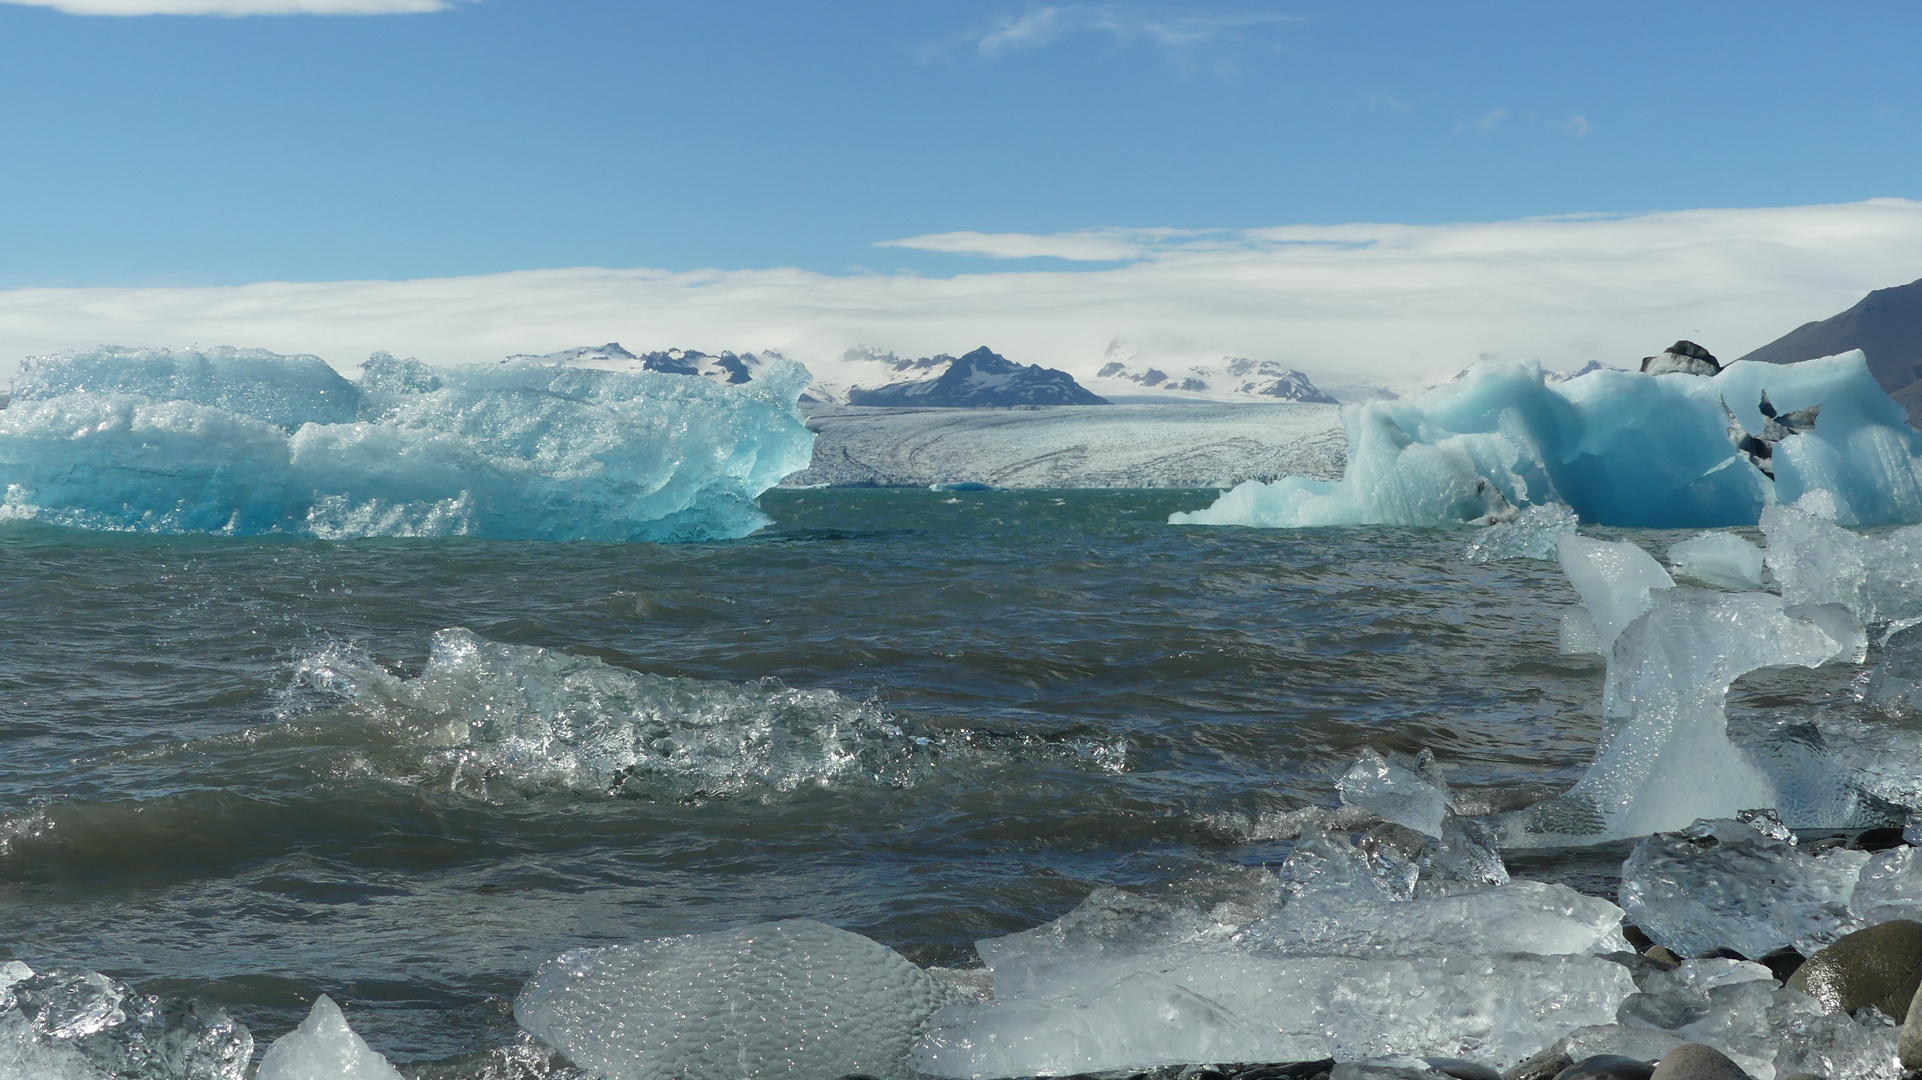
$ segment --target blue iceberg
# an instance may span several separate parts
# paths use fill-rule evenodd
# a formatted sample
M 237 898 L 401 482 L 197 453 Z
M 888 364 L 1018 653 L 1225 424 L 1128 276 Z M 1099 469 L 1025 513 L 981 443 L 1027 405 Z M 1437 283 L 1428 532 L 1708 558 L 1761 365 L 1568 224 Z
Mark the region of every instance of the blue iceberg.
M 223 348 L 199 351 L 105 348 L 28 361 L 11 405 L 0 412 L 0 520 L 28 519 L 82 529 L 163 533 L 290 534 L 330 539 L 455 535 L 493 538 L 683 541 L 743 537 L 769 522 L 754 500 L 788 474 L 807 467 L 814 442 L 795 404 L 810 378 L 799 364 L 776 364 L 744 387 L 722 386 L 698 377 L 648 372 L 626 373 L 525 363 L 443 370 L 377 353 L 351 381 L 315 357 Z
M 1763 510 L 1821 488 L 1833 493 L 1842 525 L 1922 522 L 1922 446 L 1901 409 L 1875 382 L 1860 351 L 1795 364 L 1733 363 L 1715 376 L 1599 370 L 1552 385 L 1535 362 L 1484 364 L 1412 401 L 1378 401 L 1347 405 L 1341 413 L 1349 447 L 1346 474 L 1339 482 L 1298 477 L 1242 483 L 1204 510 L 1173 514 L 1170 523 L 1292 527 L 1369 524 L 1420 526 L 1503 521 L 1524 507 L 1563 503 L 1590 524 L 1669 528 L 1756 525 Z

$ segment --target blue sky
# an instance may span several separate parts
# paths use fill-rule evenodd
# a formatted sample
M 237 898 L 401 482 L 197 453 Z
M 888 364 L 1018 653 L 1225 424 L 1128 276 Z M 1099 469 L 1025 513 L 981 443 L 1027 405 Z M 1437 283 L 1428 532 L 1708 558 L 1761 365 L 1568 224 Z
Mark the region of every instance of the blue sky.
M 1024 5 L 1019 3 L 645 2 L 638 0 L 457 0 L 430 14 L 117 17 L 66 13 L 68 7 L 307 2 L 423 7 L 426 0 L 0 0 L 0 288 L 401 279 L 576 266 L 954 272 L 1075 265 L 1051 258 L 1010 261 L 876 244 L 948 232 L 1051 234 L 1103 228 L 1237 229 L 1351 222 L 1446 223 L 1579 213 L 1800 205 L 1922 195 L 1922 6 L 1908 1 L 1835 4 L 1312 3 Z

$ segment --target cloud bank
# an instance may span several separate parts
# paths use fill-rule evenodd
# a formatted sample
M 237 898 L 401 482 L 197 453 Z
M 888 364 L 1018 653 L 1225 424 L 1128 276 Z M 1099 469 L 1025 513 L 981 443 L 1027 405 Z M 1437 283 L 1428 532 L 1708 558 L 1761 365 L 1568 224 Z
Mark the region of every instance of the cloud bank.
M 1146 41 L 1171 50 L 1189 49 L 1208 41 L 1261 26 L 1299 21 L 1293 16 L 1267 12 L 1198 12 L 1125 5 L 1068 5 L 1034 7 L 1017 16 L 1004 17 L 971 40 L 981 57 L 992 59 L 1015 52 L 1043 48 L 1065 37 L 1083 33 L 1101 33 L 1121 42 Z
M 197 16 L 307 15 L 373 15 L 425 13 L 449 9 L 462 0 L 0 0 L 0 4 L 51 8 L 68 14 L 98 16 L 190 15 Z
M 214 288 L 66 288 L 0 291 L 0 372 L 32 354 L 104 343 L 165 346 L 229 344 L 317 354 L 347 370 L 378 349 L 438 363 L 476 362 L 616 340 L 632 348 L 777 349 L 830 373 L 844 350 L 861 344 L 915 356 L 990 345 L 1012 358 L 1090 375 L 1111 353 L 1149 362 L 1208 361 L 1231 355 L 1282 361 L 1332 385 L 1364 380 L 1404 386 L 1447 376 L 1482 357 L 1533 357 L 1564 370 L 1595 360 L 1626 366 L 1684 336 L 1730 359 L 1801 324 L 1845 309 L 1869 290 L 1922 278 L 1922 202 L 1890 199 L 1843 205 L 1538 219 L 1476 224 L 1295 226 L 1241 231 L 1116 230 L 1055 236 L 955 233 L 896 244 L 997 256 L 1078 253 L 1126 265 L 1053 270 L 999 269 L 950 277 L 831 275 L 793 269 L 666 271 L 581 268 L 429 280 L 259 284 Z

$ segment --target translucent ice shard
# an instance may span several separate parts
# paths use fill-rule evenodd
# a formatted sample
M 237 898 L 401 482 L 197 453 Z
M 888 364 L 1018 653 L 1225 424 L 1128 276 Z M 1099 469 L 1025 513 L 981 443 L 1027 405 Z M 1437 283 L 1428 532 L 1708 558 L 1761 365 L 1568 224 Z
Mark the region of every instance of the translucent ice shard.
M 1788 365 L 1736 362 L 1712 377 L 1601 370 L 1550 386 L 1534 363 L 1483 364 L 1414 400 L 1350 404 L 1341 411 L 1349 448 L 1346 473 L 1339 483 L 1300 477 L 1242 483 L 1204 510 L 1173 515 L 1172 523 L 1290 527 L 1355 524 L 1434 525 L 1505 519 L 1517 509 L 1561 502 L 1591 524 L 1674 528 L 1754 525 L 1763 509 L 1822 488 L 1831 491 L 1844 524 L 1892 524 L 1922 520 L 1922 476 L 1918 475 L 1917 442 L 1902 409 L 1877 385 L 1860 352 Z M 1807 430 L 1789 430 L 1774 417 L 1820 407 Z M 1769 440 L 1772 456 L 1761 460 L 1742 447 Z M 1775 416 L 1761 412 L 1765 398 Z
M 1682 828 L 1698 818 L 1730 817 L 1744 809 L 1778 806 L 1776 782 L 1728 739 L 1724 700 L 1733 680 L 1758 668 L 1794 665 L 1812 667 L 1837 659 L 1860 661 L 1867 647 L 1862 628 L 1850 613 L 1837 606 L 1796 606 L 1761 591 L 1733 594 L 1683 587 L 1650 590 L 1648 611 L 1626 625 L 1610 649 L 1603 696 L 1605 734 L 1585 775 L 1568 792 L 1506 818 L 1502 840 L 1509 845 L 1584 843 Z M 1597 613 L 1598 630 L 1617 616 Z M 1563 545 L 1594 543 L 1565 535 Z M 1618 604 L 1602 609 L 1614 613 L 1627 605 Z M 1610 590 L 1611 599 L 1627 590 Z
M 1243 929 L 1239 938 L 1253 950 L 1293 955 L 1397 956 L 1507 953 L 1592 955 L 1627 949 L 1621 931 L 1622 909 L 1607 901 L 1579 894 L 1563 885 L 1519 880 L 1498 887 L 1396 903 L 1370 902 L 1348 899 L 1338 903 L 1295 902 Z
M 243 1080 L 253 1052 L 253 1040 L 246 1028 L 220 1011 L 191 1000 L 140 994 L 111 978 L 94 972 L 57 970 L 36 973 L 22 963 L 0 964 L 0 1080 Z
M 1639 842 L 1622 868 L 1621 901 L 1628 918 L 1655 941 L 1683 956 L 1702 956 L 1722 947 L 1756 959 L 1785 946 L 1807 955 L 1864 924 L 1850 909 L 1862 868 L 1871 860 L 1867 853 L 1836 848 L 1814 856 L 1740 822 L 1725 819 L 1698 822 L 1681 832 L 1656 834 Z
M 1709 532 L 1670 547 L 1668 556 L 1678 573 L 1702 582 L 1732 590 L 1760 589 L 1765 555 L 1762 550 L 1740 536 L 1724 532 Z
M 404 1080 L 401 1074 L 352 1030 L 338 1006 L 327 995 L 320 995 L 300 1027 L 275 1041 L 265 1052 L 255 1080 Z
M 80 528 L 147 532 L 290 533 L 323 537 L 474 535 L 499 538 L 677 540 L 741 537 L 767 522 L 753 502 L 762 492 L 808 464 L 813 440 L 795 406 L 808 377 L 797 365 L 776 366 L 745 387 L 725 387 L 695 376 L 614 372 L 531 364 L 438 371 L 377 354 L 351 383 L 313 357 L 283 357 L 263 352 L 103 349 L 31 361 L 18 396 L 0 415 L 0 515 Z
M 1791 506 L 1772 506 L 1760 519 L 1768 544 L 1766 560 L 1785 598 L 1798 604 L 1842 604 L 1868 625 L 1922 618 L 1922 526 L 1897 529 L 1880 538 L 1857 533 L 1832 520 L 1833 507 L 1827 499 L 1813 498 Z
M 542 966 L 517 997 L 514 1009 L 520 1024 L 583 1068 L 612 1080 L 738 1080 L 831 1077 L 861 1072 L 888 1080 L 906 1075 L 908 1052 L 937 1008 L 952 999 L 952 992 L 898 954 L 866 938 L 811 921 L 799 920 L 568 953 Z
M 1644 549 L 1630 541 L 1604 542 L 1566 533 L 1557 539 L 1557 557 L 1566 575 L 1583 602 L 1592 650 L 1607 655 L 1624 628 L 1652 607 L 1651 590 L 1672 588 L 1675 582 Z
M 1440 837 L 1444 818 L 1449 812 L 1447 790 L 1437 775 L 1422 775 L 1386 758 L 1376 751 L 1366 750 L 1336 784 L 1343 805 L 1367 810 L 1379 817 L 1432 837 Z
M 1559 504 L 1545 504 L 1526 508 L 1514 519 L 1490 525 L 1469 545 L 1466 556 L 1470 562 L 1485 563 L 1518 558 L 1545 560 L 1555 558 L 1557 540 L 1562 533 L 1575 531 L 1580 524 L 1577 515 L 1567 507 Z

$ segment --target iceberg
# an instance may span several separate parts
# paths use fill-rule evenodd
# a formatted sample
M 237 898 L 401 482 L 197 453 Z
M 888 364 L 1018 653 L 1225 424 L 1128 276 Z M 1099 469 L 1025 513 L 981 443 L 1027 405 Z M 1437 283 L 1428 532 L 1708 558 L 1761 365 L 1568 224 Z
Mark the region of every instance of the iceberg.
M 1424 526 L 1505 521 L 1521 508 L 1562 503 L 1590 524 L 1667 528 L 1755 525 L 1765 509 L 1822 488 L 1835 493 L 1841 522 L 1853 525 L 1922 522 L 1922 448 L 1903 411 L 1875 382 L 1860 351 L 1787 365 L 1737 361 L 1713 376 L 1598 370 L 1552 385 L 1535 362 L 1483 364 L 1411 401 L 1373 401 L 1342 406 L 1348 445 L 1346 473 L 1339 482 L 1299 476 L 1241 483 L 1204 510 L 1172 514 L 1173 523 L 1290 527 L 1374 524 Z M 1816 418 L 1806 432 L 1784 426 L 1777 417 L 1812 410 Z
M 605 948 L 576 950 L 541 966 L 513 1002 L 519 1024 L 585 1070 L 610 1080 L 807 1080 L 861 1073 L 887 1080 L 906 1080 L 908 1052 L 937 1009 L 952 1000 L 953 992 L 893 951 L 867 938 L 808 920 L 796 920 Z
M 255 1080 L 405 1080 L 384 1056 L 373 1050 L 352 1030 L 338 1006 L 325 994 L 318 997 L 308 1015 L 298 1028 L 274 1042 L 264 1054 Z
M 0 517 L 83 529 L 168 533 L 288 534 L 330 539 L 456 535 L 493 538 L 685 541 L 741 537 L 768 523 L 754 501 L 783 477 L 807 467 L 814 442 L 796 406 L 808 373 L 788 362 L 737 388 L 696 377 L 521 364 L 443 370 L 377 353 L 350 382 L 316 357 L 222 348 L 207 351 L 103 348 L 28 361 L 14 401 L 0 413 Z
M 1580 520 L 1572 510 L 1558 504 L 1543 504 L 1525 508 L 1516 518 L 1491 525 L 1470 544 L 1465 554 L 1471 563 L 1486 563 L 1520 558 L 1546 560 L 1555 558 L 1557 542 L 1562 533 L 1576 531 Z

